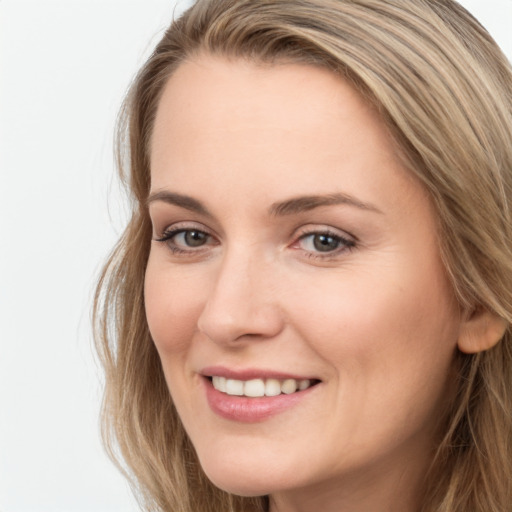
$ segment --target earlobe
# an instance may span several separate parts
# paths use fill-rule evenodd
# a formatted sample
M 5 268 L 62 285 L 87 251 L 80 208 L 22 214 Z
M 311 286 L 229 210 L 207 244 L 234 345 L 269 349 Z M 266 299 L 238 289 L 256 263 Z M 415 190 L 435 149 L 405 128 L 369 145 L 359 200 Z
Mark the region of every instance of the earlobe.
M 460 351 L 470 354 L 476 353 L 490 349 L 501 340 L 508 326 L 508 322 L 494 313 L 482 308 L 479 308 L 467 313 L 467 317 L 462 321 L 458 342 L 458 347 Z

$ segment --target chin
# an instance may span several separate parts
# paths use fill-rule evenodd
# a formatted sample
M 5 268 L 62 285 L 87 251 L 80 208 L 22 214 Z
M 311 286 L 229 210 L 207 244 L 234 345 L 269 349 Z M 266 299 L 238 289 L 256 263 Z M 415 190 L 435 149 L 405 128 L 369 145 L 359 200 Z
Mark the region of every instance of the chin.
M 239 496 L 248 497 L 252 497 L 268 495 L 275 491 L 274 486 L 271 486 L 269 481 L 262 481 L 258 478 L 255 478 L 254 471 L 252 474 L 238 473 L 234 472 L 221 474 L 217 471 L 208 471 L 204 468 L 203 468 L 208 478 L 215 486 L 224 491 Z
M 233 463 L 218 458 L 215 460 L 200 460 L 202 468 L 208 478 L 214 485 L 222 490 L 235 495 L 247 497 L 263 496 L 288 487 L 291 482 L 287 481 L 290 475 L 288 471 L 282 471 L 268 463 L 264 464 L 265 470 L 261 469 L 262 464 L 247 462 L 246 464 L 239 460 Z M 283 473 L 287 474 L 288 478 L 283 478 Z

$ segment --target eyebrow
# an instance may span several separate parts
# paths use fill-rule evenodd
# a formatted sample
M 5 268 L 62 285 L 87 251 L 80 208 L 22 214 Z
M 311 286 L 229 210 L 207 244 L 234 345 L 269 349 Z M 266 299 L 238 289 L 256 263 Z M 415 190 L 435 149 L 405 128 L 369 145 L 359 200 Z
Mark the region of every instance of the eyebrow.
M 189 196 L 168 191 L 159 191 L 149 195 L 146 203 L 148 206 L 155 201 L 161 201 L 168 204 L 177 206 L 211 218 L 214 217 L 201 202 Z
M 269 209 L 270 216 L 284 216 L 302 213 L 324 206 L 341 205 L 348 205 L 359 209 L 379 213 L 383 213 L 377 207 L 369 203 L 363 202 L 348 194 L 340 193 L 334 193 L 336 194 L 300 196 L 280 202 L 273 203 Z M 214 216 L 211 213 L 201 202 L 190 196 L 168 191 L 160 191 L 150 194 L 146 202 L 148 206 L 155 201 L 160 201 L 186 209 L 211 218 Z
M 275 203 L 271 206 L 269 211 L 272 216 L 283 216 L 296 214 L 312 210 L 319 207 L 337 205 L 348 205 L 359 209 L 382 214 L 382 211 L 375 206 L 369 203 L 363 202 L 348 194 L 340 193 L 334 193 L 336 194 L 303 196 L 294 198 L 281 202 Z

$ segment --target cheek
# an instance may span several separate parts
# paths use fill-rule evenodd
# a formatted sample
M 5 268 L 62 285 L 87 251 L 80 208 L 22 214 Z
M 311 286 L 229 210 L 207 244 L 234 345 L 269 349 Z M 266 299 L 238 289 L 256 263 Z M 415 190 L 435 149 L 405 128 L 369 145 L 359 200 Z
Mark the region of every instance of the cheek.
M 458 329 L 457 310 L 449 287 L 443 278 L 438 279 L 436 272 L 427 278 L 416 271 L 409 274 L 403 266 L 401 272 L 369 275 L 353 271 L 337 282 L 320 282 L 317 287 L 309 287 L 312 293 L 296 295 L 292 307 L 301 338 L 305 339 L 330 370 L 329 379 L 335 391 L 331 397 L 331 421 L 326 423 L 325 435 L 337 436 L 341 424 L 347 440 L 351 440 L 354 452 L 371 448 L 377 451 L 393 442 L 408 438 L 414 433 L 436 428 L 435 422 L 441 417 L 450 386 Z
M 178 280 L 173 272 L 149 258 L 145 280 L 145 309 L 149 329 L 157 349 L 161 356 L 176 354 L 187 350 L 196 330 L 197 320 L 202 309 L 201 302 L 201 286 L 195 280 Z
M 381 272 L 360 272 L 355 268 L 334 280 L 326 279 L 306 288 L 310 291 L 306 294 L 296 290 L 289 300 L 294 302 L 290 308 L 303 338 L 307 339 L 321 357 L 342 372 L 360 373 L 364 378 L 382 379 L 383 383 L 391 379 L 402 383 L 407 379 L 428 379 L 428 371 L 437 372 L 446 371 L 450 364 L 456 345 L 459 321 L 458 312 L 453 294 L 440 265 L 422 266 L 404 261 Z

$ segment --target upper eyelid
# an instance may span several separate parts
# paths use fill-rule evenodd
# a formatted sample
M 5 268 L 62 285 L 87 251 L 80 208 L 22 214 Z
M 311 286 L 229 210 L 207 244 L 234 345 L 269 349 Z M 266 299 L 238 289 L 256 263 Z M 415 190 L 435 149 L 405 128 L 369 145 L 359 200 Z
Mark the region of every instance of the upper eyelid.
M 216 238 L 208 232 L 204 230 L 197 229 L 191 228 L 178 228 L 176 229 L 165 230 L 162 235 L 163 236 L 159 236 L 154 240 L 164 242 L 168 242 L 170 243 L 172 239 L 180 235 L 189 231 L 194 231 L 204 233 L 210 241 L 214 241 L 213 245 L 218 245 Z M 210 242 L 208 245 L 212 245 Z
M 291 244 L 293 245 L 298 243 L 302 240 L 304 240 L 312 236 L 325 235 L 338 239 L 346 246 L 354 247 L 358 242 L 351 237 L 335 233 L 328 231 L 314 231 L 312 232 L 306 232 L 299 236 L 295 238 L 295 241 Z
M 357 244 L 359 239 L 347 230 L 336 227 L 331 224 L 313 223 L 308 224 L 293 228 L 289 236 L 291 243 L 295 243 L 298 239 L 308 235 L 319 234 L 328 234 L 346 239 Z M 185 220 L 170 223 L 165 225 L 165 227 L 157 229 L 157 222 L 153 220 L 153 233 L 161 239 L 167 233 L 171 231 L 181 231 L 194 230 L 201 231 L 218 240 L 223 239 L 215 230 L 207 226 L 203 222 L 192 220 Z
M 298 228 L 298 232 L 295 236 L 299 238 L 305 236 L 315 234 L 328 234 L 340 237 L 341 238 L 348 239 L 355 243 L 359 241 L 357 237 L 345 230 L 331 226 L 327 225 L 315 225 L 315 227 L 311 226 L 309 227 L 305 226 L 302 228 Z
M 180 221 L 165 225 L 162 229 L 158 230 L 154 223 L 153 226 L 154 231 L 159 231 L 164 234 L 170 231 L 183 231 L 194 230 L 204 232 L 211 236 L 215 236 L 214 231 L 203 224 L 199 222 L 193 221 Z
M 173 240 L 175 237 L 188 231 L 198 231 L 205 234 L 210 239 L 216 240 L 215 237 L 206 231 L 201 229 L 194 229 L 193 227 L 189 227 L 170 229 L 168 227 L 163 231 L 161 236 L 156 236 L 153 241 L 166 244 L 173 253 L 177 252 L 192 254 L 201 252 L 210 245 L 218 245 L 216 242 L 194 247 L 180 247 L 180 244 Z

